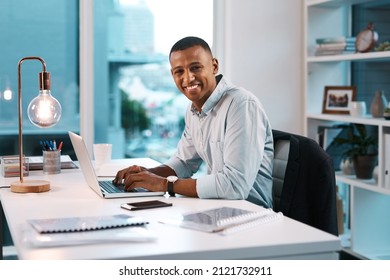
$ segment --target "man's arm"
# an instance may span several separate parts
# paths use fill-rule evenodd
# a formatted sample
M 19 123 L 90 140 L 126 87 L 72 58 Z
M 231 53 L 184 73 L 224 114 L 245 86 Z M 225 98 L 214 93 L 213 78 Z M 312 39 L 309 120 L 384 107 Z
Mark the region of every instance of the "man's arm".
M 168 182 L 166 178 L 171 175 L 176 175 L 175 171 L 167 165 L 162 165 L 152 168 L 148 169 L 144 167 L 134 165 L 127 168 L 119 171 L 112 183 L 119 184 L 124 182 L 126 190 L 130 190 L 134 188 L 141 187 L 145 188 L 151 191 L 162 191 L 166 192 L 167 188 Z M 196 179 L 187 178 L 183 179 L 179 178 L 174 184 L 173 192 L 191 197 L 198 197 L 196 190 Z
M 179 178 L 174 184 L 174 186 L 173 191 L 176 193 L 191 197 L 198 197 L 196 190 L 196 179 L 186 178 L 188 179 L 181 179 Z M 161 165 L 154 168 L 152 168 L 148 169 L 148 171 L 160 176 L 165 177 L 165 178 L 169 176 L 172 175 L 176 176 L 177 175 L 173 169 L 166 165 Z M 168 183 L 166 179 L 165 180 L 167 185 L 167 183 Z
M 150 168 L 146 169 L 150 172 L 163 177 L 167 177 L 172 175 L 177 176 L 177 175 L 173 169 L 166 165 L 159 165 L 159 166 L 152 168 Z

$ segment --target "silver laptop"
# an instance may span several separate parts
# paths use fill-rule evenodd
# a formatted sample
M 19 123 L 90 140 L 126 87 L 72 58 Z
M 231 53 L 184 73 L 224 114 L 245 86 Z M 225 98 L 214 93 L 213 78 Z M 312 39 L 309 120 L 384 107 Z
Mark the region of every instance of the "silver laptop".
M 81 170 L 89 187 L 93 190 L 100 196 L 104 198 L 120 198 L 129 197 L 152 196 L 161 196 L 165 194 L 164 192 L 152 192 L 142 188 L 137 188 L 130 192 L 125 191 L 123 186 L 113 184 L 112 181 L 106 181 L 98 180 L 94 168 L 82 137 L 70 131 L 68 133 L 72 143 L 75 152 L 80 165 Z

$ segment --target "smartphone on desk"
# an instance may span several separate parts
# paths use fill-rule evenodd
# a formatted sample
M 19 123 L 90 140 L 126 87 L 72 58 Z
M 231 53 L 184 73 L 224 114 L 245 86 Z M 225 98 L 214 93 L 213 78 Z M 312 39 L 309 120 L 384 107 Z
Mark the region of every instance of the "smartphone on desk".
M 168 203 L 161 201 L 157 200 L 154 200 L 150 201 L 146 201 L 130 203 L 125 203 L 121 204 L 121 208 L 132 211 L 137 210 L 150 209 L 154 208 L 167 207 L 172 206 L 172 203 Z

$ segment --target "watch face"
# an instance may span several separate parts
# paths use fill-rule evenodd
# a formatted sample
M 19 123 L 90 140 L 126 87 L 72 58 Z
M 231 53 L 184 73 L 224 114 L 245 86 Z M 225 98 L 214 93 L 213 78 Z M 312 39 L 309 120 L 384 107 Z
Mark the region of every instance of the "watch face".
M 366 52 L 370 51 L 373 47 L 375 42 L 374 33 L 374 31 L 367 29 L 359 33 L 356 39 L 356 43 L 355 46 L 357 51 L 360 52 Z
M 173 182 L 173 183 L 177 181 L 178 179 L 178 177 L 174 176 L 169 176 L 166 178 L 169 182 Z

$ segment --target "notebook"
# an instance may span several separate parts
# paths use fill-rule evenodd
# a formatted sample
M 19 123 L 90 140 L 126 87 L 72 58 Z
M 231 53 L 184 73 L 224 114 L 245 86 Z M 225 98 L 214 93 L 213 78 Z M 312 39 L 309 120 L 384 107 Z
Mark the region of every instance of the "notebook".
M 27 220 L 29 226 L 23 227 L 23 241 L 28 243 L 33 246 L 42 247 L 65 246 L 72 245 L 89 244 L 109 242 L 143 242 L 154 241 L 158 236 L 152 232 L 145 226 L 148 222 L 140 217 L 119 214 L 117 215 L 77 217 L 72 217 L 52 219 L 35 219 Z
M 131 216 L 122 214 L 116 215 L 99 216 L 77 217 L 72 217 L 53 219 L 34 219 L 28 220 L 28 223 L 32 225 L 35 230 L 42 234 L 51 233 L 73 232 L 77 232 L 99 230 L 122 227 L 133 226 L 138 226 L 145 225 L 148 223 L 140 217 Z
M 175 224 L 185 228 L 193 229 L 208 232 L 212 232 L 229 233 L 254 226 L 277 219 L 283 215 L 275 212 L 271 209 L 263 209 L 260 211 L 250 211 L 248 210 L 230 207 L 220 207 L 207 210 L 190 213 L 179 216 L 181 217 L 161 220 L 159 221 L 163 223 Z
M 130 197 L 153 196 L 162 196 L 166 193 L 162 192 L 152 192 L 142 188 L 137 188 L 133 190 L 128 192 L 124 190 L 123 186 L 119 185 L 114 185 L 112 181 L 102 180 L 98 180 L 91 160 L 82 137 L 70 131 L 68 133 L 72 143 L 75 152 L 80 165 L 81 170 L 89 187 L 96 193 L 100 196 L 104 198 L 121 198 Z
M 126 242 L 124 243 L 134 242 L 138 243 L 155 241 L 158 236 L 157 234 L 146 227 L 140 226 L 133 227 L 124 227 L 102 230 L 93 231 L 73 232 L 46 234 L 41 234 L 31 227 L 24 228 L 22 232 L 22 242 L 26 243 L 28 246 L 41 247 L 45 248 L 48 247 L 69 246 L 76 245 L 97 244 L 108 243 L 113 243 Z

